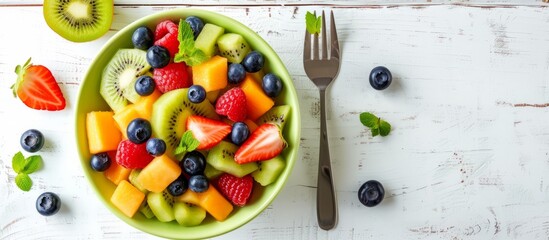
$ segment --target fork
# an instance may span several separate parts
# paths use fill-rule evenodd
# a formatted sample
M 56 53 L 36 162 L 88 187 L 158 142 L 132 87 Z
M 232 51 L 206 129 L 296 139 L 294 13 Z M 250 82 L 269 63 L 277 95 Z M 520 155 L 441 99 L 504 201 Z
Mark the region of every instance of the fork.
M 330 57 L 328 57 L 328 53 L 325 18 L 324 11 L 322 13 L 322 27 L 321 25 L 322 48 L 319 50 L 319 35 L 314 33 L 311 56 L 311 35 L 305 30 L 304 50 L 303 59 L 305 71 L 307 75 L 319 89 L 320 96 L 321 120 L 320 128 L 321 132 L 320 142 L 317 190 L 317 218 L 319 226 L 325 230 L 331 229 L 336 225 L 337 219 L 337 206 L 332 174 L 326 122 L 325 99 L 326 89 L 337 75 L 339 70 L 340 63 L 339 59 L 340 57 L 339 46 L 333 13 L 331 10 L 330 39 Z

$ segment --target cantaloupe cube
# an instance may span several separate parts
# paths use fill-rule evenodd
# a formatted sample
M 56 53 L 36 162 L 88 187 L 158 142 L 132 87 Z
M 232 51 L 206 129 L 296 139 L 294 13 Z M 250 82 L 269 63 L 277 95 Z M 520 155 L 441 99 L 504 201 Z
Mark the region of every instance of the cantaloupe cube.
M 259 84 L 253 77 L 251 74 L 247 74 L 245 78 L 241 84 L 240 87 L 246 95 L 247 109 L 247 113 L 249 118 L 254 121 L 265 113 L 274 106 L 274 101 L 268 96 L 264 92 L 262 88 Z
M 139 190 L 126 180 L 122 180 L 118 185 L 111 197 L 110 201 L 121 211 L 127 216 L 131 218 L 137 211 L 141 205 L 145 197 L 145 194 Z
M 89 150 L 91 154 L 93 154 L 115 150 L 117 149 L 119 143 L 122 139 L 120 131 L 118 129 L 117 125 L 113 119 L 113 112 L 109 111 L 94 111 L 87 114 L 86 123 L 86 127 L 88 140 Z
M 178 164 L 173 160 L 166 155 L 161 155 L 163 156 L 156 157 L 143 169 L 137 178 L 137 181 L 146 189 L 152 192 L 162 192 L 168 185 L 179 177 L 182 171 Z
M 106 178 L 108 179 L 112 182 L 117 185 L 123 180 L 127 180 L 131 172 L 131 169 L 128 169 L 118 164 L 117 163 L 114 156 L 110 155 L 111 157 L 111 164 L 109 168 L 104 172 Z
M 113 115 L 113 118 L 117 125 L 119 133 L 120 131 L 123 139 L 127 139 L 127 127 L 131 121 L 142 116 L 140 114 L 136 109 L 135 104 L 129 104 Z
M 147 119 L 149 121 L 151 120 L 152 110 L 153 103 L 163 94 L 158 90 L 156 89 L 151 95 L 142 97 L 134 104 L 134 108 L 141 118 Z
M 216 55 L 207 61 L 200 64 L 192 67 L 193 84 L 197 85 L 201 85 L 208 92 L 209 92 L 225 88 L 228 83 L 227 75 L 228 67 L 228 61 L 226 58 Z
M 210 184 L 208 188 L 205 192 L 199 193 L 194 192 L 189 190 L 179 197 L 176 198 L 176 201 L 180 201 L 189 203 L 200 206 L 204 209 L 218 221 L 224 221 L 233 210 L 233 205 L 227 200 L 223 196 L 215 187 Z

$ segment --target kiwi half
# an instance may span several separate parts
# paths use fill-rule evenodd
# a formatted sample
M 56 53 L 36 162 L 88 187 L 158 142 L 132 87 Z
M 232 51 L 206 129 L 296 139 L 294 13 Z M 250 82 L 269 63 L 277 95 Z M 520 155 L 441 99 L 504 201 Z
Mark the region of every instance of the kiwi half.
M 97 39 L 105 34 L 109 29 L 111 25 L 113 17 L 113 9 L 114 7 L 113 0 L 44 0 L 43 9 L 43 14 L 47 24 L 54 31 L 62 37 L 70 41 L 77 42 L 85 42 Z
M 234 156 L 239 147 L 236 145 L 226 141 L 222 141 L 212 148 L 209 152 L 206 158 L 207 163 L 216 169 L 233 175 L 239 177 L 243 177 L 248 174 L 253 172 L 258 169 L 258 165 L 254 162 L 243 164 L 239 164 L 234 160 Z
M 251 51 L 251 49 L 246 41 L 241 35 L 234 33 L 226 33 L 218 38 L 217 43 L 220 53 L 220 55 L 227 58 L 229 62 L 234 63 L 238 63 L 242 62 L 243 58 Z
M 166 189 L 164 191 L 157 193 L 153 192 L 149 192 L 147 196 L 147 201 L 148 205 L 158 220 L 162 222 L 169 222 L 175 219 L 173 208 L 174 200 L 173 196 L 168 193 Z
M 291 108 L 289 105 L 280 105 L 272 108 L 260 117 L 256 122 L 259 125 L 270 122 L 279 125 L 281 131 L 284 127 L 287 121 Z

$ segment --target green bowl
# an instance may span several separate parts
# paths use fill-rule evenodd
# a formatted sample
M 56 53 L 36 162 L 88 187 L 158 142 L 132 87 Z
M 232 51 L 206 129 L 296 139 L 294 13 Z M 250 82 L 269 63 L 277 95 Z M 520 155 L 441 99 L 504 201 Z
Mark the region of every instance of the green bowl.
M 86 176 L 99 198 L 110 211 L 119 218 L 130 225 L 144 232 L 162 237 L 174 239 L 193 239 L 214 237 L 234 230 L 248 222 L 261 213 L 275 198 L 281 190 L 289 177 L 297 157 L 300 139 L 300 120 L 298 98 L 292 80 L 283 63 L 273 49 L 257 33 L 235 20 L 225 16 L 209 11 L 186 8 L 166 11 L 144 17 L 132 23 L 121 30 L 112 37 L 99 52 L 91 64 L 81 84 L 76 107 L 75 116 L 76 139 L 81 165 Z M 284 88 L 282 93 L 276 100 L 276 105 L 285 104 L 292 106 L 291 112 L 283 132 L 285 138 L 289 145 L 282 154 L 287 164 L 277 181 L 266 187 L 255 187 L 248 205 L 240 208 L 236 207 L 228 218 L 222 222 L 217 222 L 209 215 L 201 225 L 194 227 L 182 227 L 175 221 L 163 223 L 154 218 L 149 220 L 137 212 L 133 218 L 127 217 L 110 202 L 110 198 L 116 186 L 104 177 L 104 174 L 93 171 L 88 163 L 91 156 L 89 152 L 85 127 L 85 120 L 87 112 L 110 109 L 99 94 L 99 88 L 103 69 L 119 48 L 132 48 L 131 37 L 134 30 L 141 26 L 147 26 L 153 29 L 159 22 L 168 19 L 178 22 L 178 20 L 192 15 L 199 17 L 205 21 L 225 28 L 227 32 L 240 33 L 254 49 L 264 54 L 266 60 L 265 67 L 266 72 L 276 73 L 283 81 Z

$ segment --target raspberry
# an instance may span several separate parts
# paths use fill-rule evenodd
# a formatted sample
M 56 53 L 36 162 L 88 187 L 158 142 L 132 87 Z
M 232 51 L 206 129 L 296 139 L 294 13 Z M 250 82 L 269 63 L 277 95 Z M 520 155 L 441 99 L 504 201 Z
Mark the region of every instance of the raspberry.
M 119 143 L 118 148 L 116 154 L 116 162 L 120 165 L 126 168 L 132 169 L 143 168 L 147 165 L 153 160 L 153 156 L 149 154 L 146 150 L 146 143 L 140 144 L 136 144 L 128 140 L 124 140 Z
M 241 178 L 239 178 L 230 174 L 224 173 L 219 177 L 217 181 L 217 185 L 221 193 L 231 201 L 235 205 L 240 206 L 244 206 L 247 202 L 251 195 L 253 187 L 253 179 L 251 175 L 247 175 Z
M 153 78 L 155 82 L 158 89 L 163 93 L 173 90 L 181 88 L 189 88 L 192 84 L 192 80 L 189 76 L 186 64 L 183 62 L 180 63 L 171 63 L 166 66 L 167 67 L 154 69 L 153 74 Z
M 226 93 L 219 97 L 216 103 L 216 113 L 226 116 L 232 121 L 237 122 L 244 121 L 247 116 L 246 97 L 244 92 L 239 87 L 234 87 L 226 92 Z
M 155 40 L 154 45 L 164 46 L 169 52 L 172 59 L 179 50 L 179 42 L 177 38 L 178 34 L 178 26 L 170 20 L 166 20 L 158 24 L 156 28 L 154 38 Z

